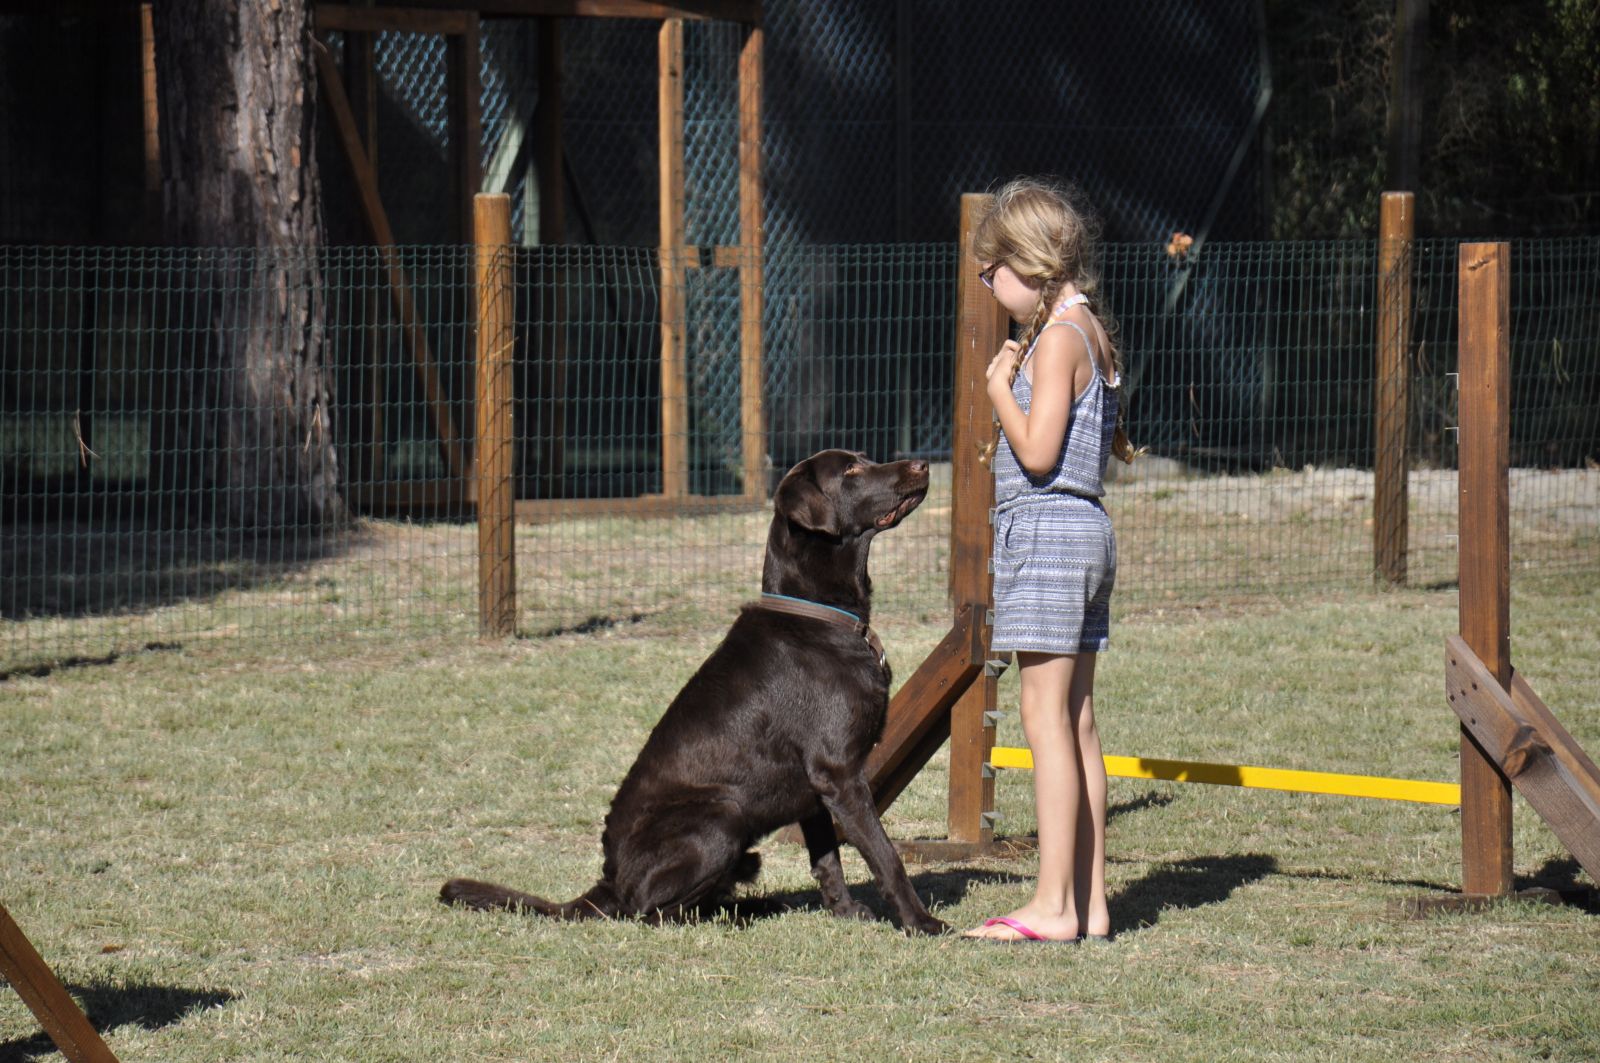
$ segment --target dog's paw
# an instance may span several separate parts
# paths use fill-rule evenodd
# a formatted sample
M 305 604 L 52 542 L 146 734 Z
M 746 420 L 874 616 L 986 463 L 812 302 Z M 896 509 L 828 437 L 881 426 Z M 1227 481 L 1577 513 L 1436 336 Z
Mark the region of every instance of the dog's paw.
M 935 936 L 950 933 L 952 929 L 950 925 L 930 915 L 926 914 L 903 924 L 903 929 L 907 935 L 924 935 Z
M 833 915 L 839 918 L 866 921 L 876 921 L 877 915 L 870 907 L 858 901 L 852 899 L 841 903 L 830 909 Z

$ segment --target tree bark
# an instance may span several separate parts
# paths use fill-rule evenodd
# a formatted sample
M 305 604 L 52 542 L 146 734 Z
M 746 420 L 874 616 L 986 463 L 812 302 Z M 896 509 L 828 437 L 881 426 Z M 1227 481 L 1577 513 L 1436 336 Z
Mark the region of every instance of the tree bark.
M 316 83 L 308 0 L 261 0 L 241 4 L 199 0 L 167 0 L 154 6 L 166 234 L 170 243 L 195 250 L 174 255 L 180 290 L 194 299 L 192 342 L 171 330 L 151 462 L 157 489 L 177 492 L 177 512 L 190 520 L 204 515 L 261 531 L 344 519 L 337 455 L 333 443 L 320 251 L 322 238 L 314 137 Z

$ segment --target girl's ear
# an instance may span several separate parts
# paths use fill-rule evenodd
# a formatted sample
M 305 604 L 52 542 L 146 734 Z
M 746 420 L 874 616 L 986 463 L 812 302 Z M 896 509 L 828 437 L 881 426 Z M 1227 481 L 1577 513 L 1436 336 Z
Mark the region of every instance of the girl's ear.
M 823 535 L 836 536 L 840 534 L 834 505 L 812 478 L 809 468 L 802 467 L 787 474 L 774 493 L 774 509 L 788 519 L 806 529 Z

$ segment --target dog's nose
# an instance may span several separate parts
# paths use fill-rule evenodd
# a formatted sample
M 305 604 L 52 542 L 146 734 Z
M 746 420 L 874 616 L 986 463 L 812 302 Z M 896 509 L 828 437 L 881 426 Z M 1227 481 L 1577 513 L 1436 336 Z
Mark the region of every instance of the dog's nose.
M 926 460 L 918 459 L 909 462 L 908 467 L 911 472 L 918 474 L 922 474 L 928 471 L 929 465 Z

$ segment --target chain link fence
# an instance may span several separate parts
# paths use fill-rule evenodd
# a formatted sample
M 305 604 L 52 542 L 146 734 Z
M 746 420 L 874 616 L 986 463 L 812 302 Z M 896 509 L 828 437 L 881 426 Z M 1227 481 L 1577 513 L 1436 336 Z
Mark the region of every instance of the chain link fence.
M 0 669 L 135 644 L 216 637 L 407 631 L 469 636 L 476 631 L 476 533 L 460 472 L 474 421 L 471 248 L 325 249 L 313 270 L 268 270 L 262 252 L 3 247 L 0 256 Z M 1122 607 L 1371 587 L 1376 249 L 1374 243 L 1212 244 L 1187 261 L 1146 243 L 1106 246 L 1105 293 L 1121 324 L 1134 439 L 1152 451 L 1111 483 L 1108 501 L 1122 540 Z M 690 497 L 663 501 L 659 273 L 652 249 L 546 246 L 516 250 L 516 486 L 520 630 L 528 635 L 679 609 L 722 615 L 757 590 L 770 484 L 743 484 L 736 350 L 711 330 L 689 347 Z M 931 498 L 874 553 L 880 609 L 938 615 L 945 609 L 956 247 L 936 244 L 775 248 L 768 273 L 787 278 L 786 296 L 765 302 L 763 370 L 771 476 L 826 445 L 860 449 L 881 460 L 912 453 L 939 461 Z M 1600 556 L 1600 240 L 1572 239 L 1512 244 L 1512 545 L 1516 572 L 1591 570 Z M 1456 243 L 1429 239 L 1414 245 L 1411 367 L 1410 575 L 1419 586 L 1454 580 Z M 244 460 L 218 426 L 270 423 L 294 402 L 228 367 L 230 355 L 285 294 L 259 278 L 321 275 L 326 436 L 309 431 Z M 243 465 L 292 467 L 303 448 L 329 447 L 347 520 L 245 523 L 232 501 Z M 738 297 L 737 270 L 705 267 L 683 324 L 688 335 Z M 235 264 L 224 274 L 205 256 L 221 254 Z

